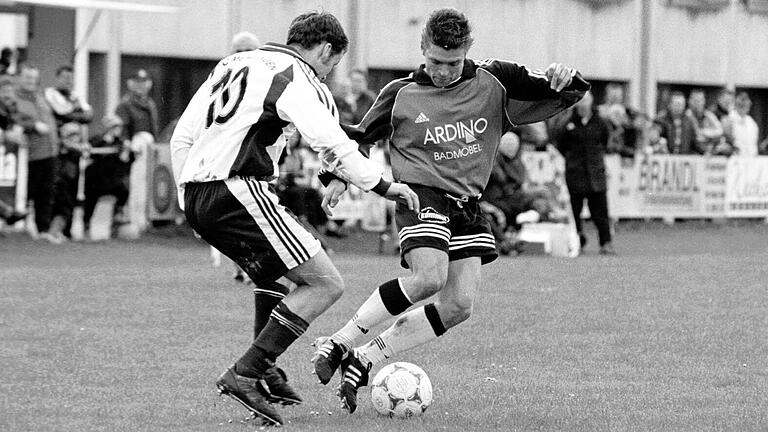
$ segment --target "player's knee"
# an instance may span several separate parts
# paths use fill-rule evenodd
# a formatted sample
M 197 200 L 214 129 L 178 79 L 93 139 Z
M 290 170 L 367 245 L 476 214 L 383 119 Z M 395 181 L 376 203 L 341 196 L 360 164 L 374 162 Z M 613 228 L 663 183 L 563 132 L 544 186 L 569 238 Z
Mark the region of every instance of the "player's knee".
M 342 296 L 344 289 L 344 283 L 340 276 L 337 278 L 333 278 L 330 280 L 326 290 L 329 298 L 334 302 L 338 300 Z
M 413 279 L 414 285 L 418 288 L 422 295 L 421 297 L 424 298 L 428 297 L 440 291 L 445 286 L 447 278 L 446 272 L 441 272 L 434 269 L 433 269 L 416 272 Z

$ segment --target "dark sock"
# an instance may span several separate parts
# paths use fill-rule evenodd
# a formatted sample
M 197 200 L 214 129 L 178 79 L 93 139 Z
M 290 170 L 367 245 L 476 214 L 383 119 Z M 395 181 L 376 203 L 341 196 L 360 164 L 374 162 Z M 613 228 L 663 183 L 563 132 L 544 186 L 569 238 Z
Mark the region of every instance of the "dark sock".
M 396 316 L 408 309 L 412 304 L 410 300 L 405 295 L 399 283 L 398 279 L 393 279 L 383 284 L 379 287 L 379 291 L 382 302 L 387 310 L 392 316 Z
M 278 356 L 282 354 L 293 342 L 305 332 L 309 324 L 302 318 L 290 311 L 284 303 L 280 302 L 273 311 L 268 322 L 253 344 L 266 352 L 267 359 L 274 362 Z
M 273 310 L 285 297 L 289 293 L 289 289 L 283 285 L 277 282 L 271 282 L 267 283 L 259 283 L 254 290 L 254 303 L 255 307 L 254 316 L 254 341 L 259 334 L 266 325 Z
M 267 323 L 247 351 L 236 363 L 236 371 L 242 375 L 252 377 L 260 377 L 292 343 L 306 331 L 308 323 L 300 317 L 289 310 L 285 304 L 280 302 L 273 310 Z
M 433 302 L 424 306 L 424 311 L 427 318 L 432 327 L 433 330 L 438 337 L 442 335 L 447 331 L 440 317 L 436 307 Z

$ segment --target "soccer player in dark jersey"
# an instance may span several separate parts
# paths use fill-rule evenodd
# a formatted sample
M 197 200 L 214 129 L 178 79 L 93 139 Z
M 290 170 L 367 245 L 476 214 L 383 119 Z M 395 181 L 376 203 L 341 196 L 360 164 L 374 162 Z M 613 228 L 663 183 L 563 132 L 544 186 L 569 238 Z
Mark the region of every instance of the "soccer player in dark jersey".
M 473 42 L 469 23 L 463 13 L 451 8 L 435 10 L 428 19 L 422 32 L 421 47 L 425 63 L 408 77 L 393 81 L 384 88 L 360 124 L 347 129 L 348 136 L 365 145 L 389 137 L 393 178 L 409 185 L 419 195 L 421 210 L 417 215 L 398 205 L 396 212 L 401 252 L 401 265 L 411 270 L 410 275 L 385 282 L 374 291 L 345 326 L 328 338 L 318 338 L 315 343 L 318 348 L 313 358 L 315 372 L 323 385 L 328 382 L 339 367 L 342 381 L 338 392 L 343 406 L 352 413 L 357 407 L 357 389 L 366 384 L 371 366 L 399 353 L 437 338 L 453 327 L 469 318 L 477 289 L 481 282 L 481 266 L 498 258 L 492 232 L 478 205 L 478 200 L 488 181 L 502 133 L 510 126 L 541 121 L 576 103 L 591 86 L 574 70 L 553 62 L 545 71 L 532 71 L 517 63 L 492 59 L 476 62 L 465 57 Z M 345 187 L 344 182 L 333 180 L 329 184 L 324 197 L 324 207 L 334 207 Z M 353 348 L 357 340 L 364 338 L 373 326 L 399 315 L 393 325 L 364 345 Z M 433 302 L 408 311 L 413 304 L 433 296 Z
M 271 426 L 284 423 L 271 403 L 297 404 L 302 399 L 286 382 L 284 372 L 275 366 L 276 359 L 307 329 L 309 324 L 339 298 L 343 289 L 342 279 L 319 243 L 278 200 L 273 187 L 279 173 L 278 162 L 289 138 L 298 130 L 311 148 L 319 152 L 323 167 L 361 187 L 392 199 L 401 199 L 418 212 L 418 198 L 407 185 L 383 181 L 380 168 L 357 151 L 358 146 L 345 135 L 338 122 L 338 111 L 324 80 L 346 52 L 348 40 L 338 20 L 329 13 L 311 12 L 296 17 L 289 27 L 287 45 L 270 43 L 257 49 L 234 54 L 221 60 L 194 96 L 180 118 L 171 140 L 172 159 L 175 178 L 180 187 L 180 200 L 190 226 L 207 242 L 239 265 L 257 285 L 254 328 L 257 335 L 247 351 L 217 379 L 216 385 L 221 392 L 234 398 Z M 291 291 L 276 281 L 283 276 L 298 286 Z

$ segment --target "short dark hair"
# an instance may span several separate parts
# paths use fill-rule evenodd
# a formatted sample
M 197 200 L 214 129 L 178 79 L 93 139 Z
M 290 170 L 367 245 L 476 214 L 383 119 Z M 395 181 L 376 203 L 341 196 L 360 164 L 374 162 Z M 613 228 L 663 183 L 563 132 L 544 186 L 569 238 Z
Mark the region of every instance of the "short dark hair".
M 343 28 L 337 18 L 332 14 L 325 12 L 312 11 L 297 16 L 291 23 L 288 31 L 287 44 L 297 44 L 306 49 L 311 49 L 318 44 L 325 42 L 330 43 L 334 53 L 341 53 L 347 49 L 349 42 Z
M 684 99 L 686 99 L 685 94 L 681 91 L 672 91 L 670 95 L 670 100 L 675 97 L 681 97 Z
M 456 9 L 452 8 L 443 8 L 435 10 L 431 13 L 422 31 L 421 46 L 422 50 L 426 49 L 430 43 L 441 47 L 448 50 L 463 48 L 470 48 L 473 42 L 471 35 L 471 27 L 468 20 L 464 14 Z
M 67 65 L 64 65 L 57 68 L 55 75 L 56 77 L 60 76 L 63 72 L 68 72 L 72 73 L 73 72 L 73 68 L 71 66 Z

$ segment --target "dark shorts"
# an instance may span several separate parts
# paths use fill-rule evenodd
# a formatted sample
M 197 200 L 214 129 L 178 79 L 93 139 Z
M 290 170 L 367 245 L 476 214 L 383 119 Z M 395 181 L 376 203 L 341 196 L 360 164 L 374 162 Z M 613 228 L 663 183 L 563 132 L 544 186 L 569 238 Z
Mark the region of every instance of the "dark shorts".
M 421 211 L 417 214 L 398 202 L 396 210 L 396 220 L 399 230 L 401 265 L 405 268 L 409 268 L 405 258 L 406 253 L 415 248 L 426 247 L 445 251 L 451 261 L 477 256 L 481 258 L 482 264 L 490 263 L 498 257 L 494 238 L 489 223 L 483 215 L 475 198 L 460 203 L 450 197 L 442 190 L 424 186 L 410 184 L 411 189 L 419 195 Z
M 278 203 L 278 199 L 268 183 L 249 178 L 237 177 L 222 181 L 186 184 L 184 192 L 185 214 L 190 225 L 205 241 L 238 264 L 255 283 L 273 281 L 284 275 L 290 270 L 307 261 L 321 250 L 320 242 L 299 223 L 290 211 Z

